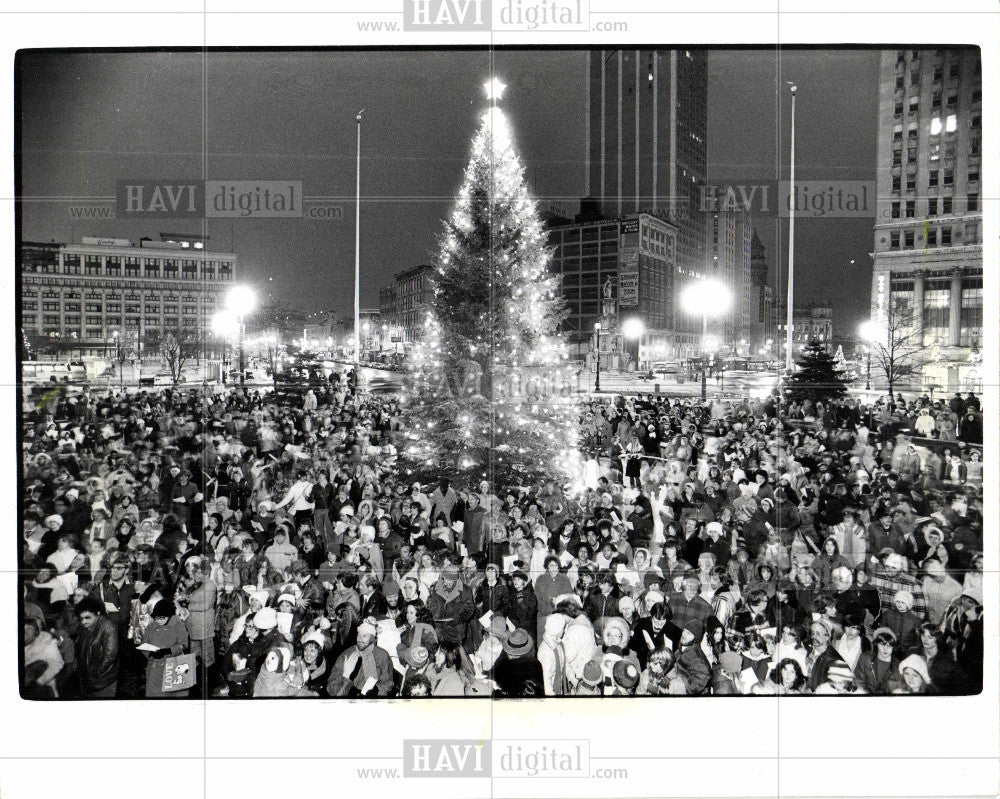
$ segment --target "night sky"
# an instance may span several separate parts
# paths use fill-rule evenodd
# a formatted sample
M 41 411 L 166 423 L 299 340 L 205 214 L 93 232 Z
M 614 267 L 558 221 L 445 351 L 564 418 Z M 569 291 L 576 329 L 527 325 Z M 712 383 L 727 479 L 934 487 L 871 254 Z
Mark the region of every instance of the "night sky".
M 272 291 L 276 301 L 311 311 L 329 308 L 349 314 L 353 299 L 355 114 L 364 106 L 362 181 L 362 306 L 377 307 L 378 291 L 398 271 L 430 260 L 469 155 L 470 143 L 485 103 L 481 85 L 491 72 L 491 54 L 486 50 L 325 51 L 321 52 L 35 54 L 21 57 L 23 197 L 45 199 L 24 203 L 23 239 L 78 242 L 81 236 L 156 238 L 160 231 L 201 233 L 201 221 L 72 220 L 67 207 L 91 197 L 113 197 L 117 180 L 196 179 L 301 180 L 306 197 L 322 197 L 343 208 L 343 218 L 331 221 L 288 219 L 206 221 L 211 247 L 239 255 L 241 279 Z M 799 85 L 796 168 L 800 179 L 874 180 L 878 54 L 877 50 L 712 50 L 709 56 L 709 183 L 760 183 L 774 180 L 787 175 L 788 93 L 782 91 L 780 121 L 775 88 L 793 78 Z M 508 86 L 503 104 L 511 118 L 532 190 L 539 197 L 575 202 L 584 192 L 585 52 L 568 50 L 494 51 L 492 66 Z M 850 337 L 868 305 L 873 218 L 806 220 L 796 219 L 796 296 L 803 301 L 828 299 L 834 304 L 836 333 Z M 777 221 L 773 205 L 754 220 L 771 266 L 772 284 L 785 264 L 786 221 Z

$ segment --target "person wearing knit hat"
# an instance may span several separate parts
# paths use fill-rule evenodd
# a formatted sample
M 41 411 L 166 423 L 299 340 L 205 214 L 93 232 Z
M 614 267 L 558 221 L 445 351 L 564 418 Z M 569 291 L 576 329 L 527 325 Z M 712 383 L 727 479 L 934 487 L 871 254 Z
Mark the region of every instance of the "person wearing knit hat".
M 634 694 L 640 678 L 640 671 L 637 665 L 633 661 L 622 659 L 616 662 L 612 668 L 613 678 L 613 690 L 611 695 L 623 695 L 628 696 Z
M 829 665 L 826 676 L 826 680 L 815 689 L 814 693 L 818 695 L 835 694 L 833 695 L 863 693 L 855 681 L 855 676 L 849 665 L 844 660 L 836 660 Z
M 896 591 L 893 597 L 893 602 L 896 606 L 897 610 L 904 613 L 913 609 L 915 601 L 913 594 L 909 591 L 904 589 Z
M 388 696 L 394 689 L 393 675 L 394 671 L 390 654 L 376 644 L 377 630 L 375 625 L 366 620 L 357 627 L 357 643 L 343 652 L 334 665 L 327 687 L 328 693 L 332 696 L 356 695 L 361 696 Z
M 899 663 L 899 671 L 904 684 L 894 692 L 906 694 L 925 694 L 934 692 L 926 661 L 920 655 L 912 654 Z
M 586 663 L 582 671 L 581 677 L 573 693 L 578 696 L 599 696 L 603 694 L 603 686 L 604 676 L 599 662 L 592 660 Z
M 732 651 L 724 651 L 719 656 L 718 663 L 712 676 L 712 695 L 741 695 L 745 693 L 741 675 L 743 668 L 743 658 L 739 653 Z

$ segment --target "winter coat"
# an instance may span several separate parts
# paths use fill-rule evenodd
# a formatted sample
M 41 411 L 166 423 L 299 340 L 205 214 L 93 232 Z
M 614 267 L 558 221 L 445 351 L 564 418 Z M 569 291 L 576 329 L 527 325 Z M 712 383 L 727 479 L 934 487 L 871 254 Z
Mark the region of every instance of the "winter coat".
M 447 594 L 440 582 L 436 583 L 427 600 L 427 607 L 434 617 L 435 621 L 434 625 L 440 641 L 460 645 L 465 637 L 467 624 L 475 615 L 475 605 L 471 592 L 462 583 L 457 583 L 454 590 Z
M 186 621 L 187 630 L 192 640 L 205 641 L 210 640 L 214 637 L 216 623 L 215 612 L 218 590 L 216 584 L 209 579 L 188 595 L 188 607 L 189 615 Z
M 114 622 L 104 616 L 99 616 L 93 628 L 89 630 L 81 625 L 77 636 L 76 647 L 77 672 L 79 676 L 82 691 L 85 695 L 95 693 L 108 687 L 118 679 L 119 671 L 119 642 L 118 629 Z

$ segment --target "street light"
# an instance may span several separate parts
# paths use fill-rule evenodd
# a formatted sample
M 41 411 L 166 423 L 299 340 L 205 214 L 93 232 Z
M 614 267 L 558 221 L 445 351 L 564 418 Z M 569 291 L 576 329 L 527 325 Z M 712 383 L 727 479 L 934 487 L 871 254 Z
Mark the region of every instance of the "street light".
M 875 321 L 870 319 L 863 322 L 859 325 L 859 335 L 862 340 L 866 342 L 865 346 L 866 358 L 866 380 L 865 391 L 871 391 L 871 345 L 880 341 L 882 337 L 883 331 L 880 325 Z
M 622 333 L 627 340 L 636 342 L 635 349 L 635 367 L 637 370 L 639 361 L 638 344 L 646 329 L 642 319 L 636 317 L 632 317 L 622 322 Z M 632 355 L 630 346 L 630 357 Z
M 707 398 L 707 356 L 711 346 L 718 347 L 718 338 L 708 336 L 708 317 L 722 315 L 729 311 L 732 300 L 730 291 L 724 283 L 714 278 L 705 278 L 690 283 L 683 291 L 680 298 L 682 307 L 686 313 L 702 316 L 702 343 L 701 397 L 703 401 Z
M 229 292 L 226 298 L 226 308 L 237 318 L 239 338 L 239 358 L 240 384 L 245 385 L 244 341 L 245 333 L 245 326 L 244 321 L 246 316 L 253 312 L 257 304 L 257 299 L 253 290 L 247 286 L 235 286 Z
M 595 393 L 601 392 L 600 385 L 600 338 L 602 326 L 600 322 L 596 322 L 594 326 L 596 342 L 595 347 L 596 360 L 595 381 Z

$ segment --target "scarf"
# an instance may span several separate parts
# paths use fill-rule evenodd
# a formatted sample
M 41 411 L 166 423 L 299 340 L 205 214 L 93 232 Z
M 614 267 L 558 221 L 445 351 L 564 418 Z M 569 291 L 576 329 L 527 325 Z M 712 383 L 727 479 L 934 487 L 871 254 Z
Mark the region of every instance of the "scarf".
M 434 592 L 445 600 L 446 604 L 451 602 L 460 596 L 463 587 L 460 581 L 456 581 L 450 590 L 445 589 L 439 579 L 434 586 Z

